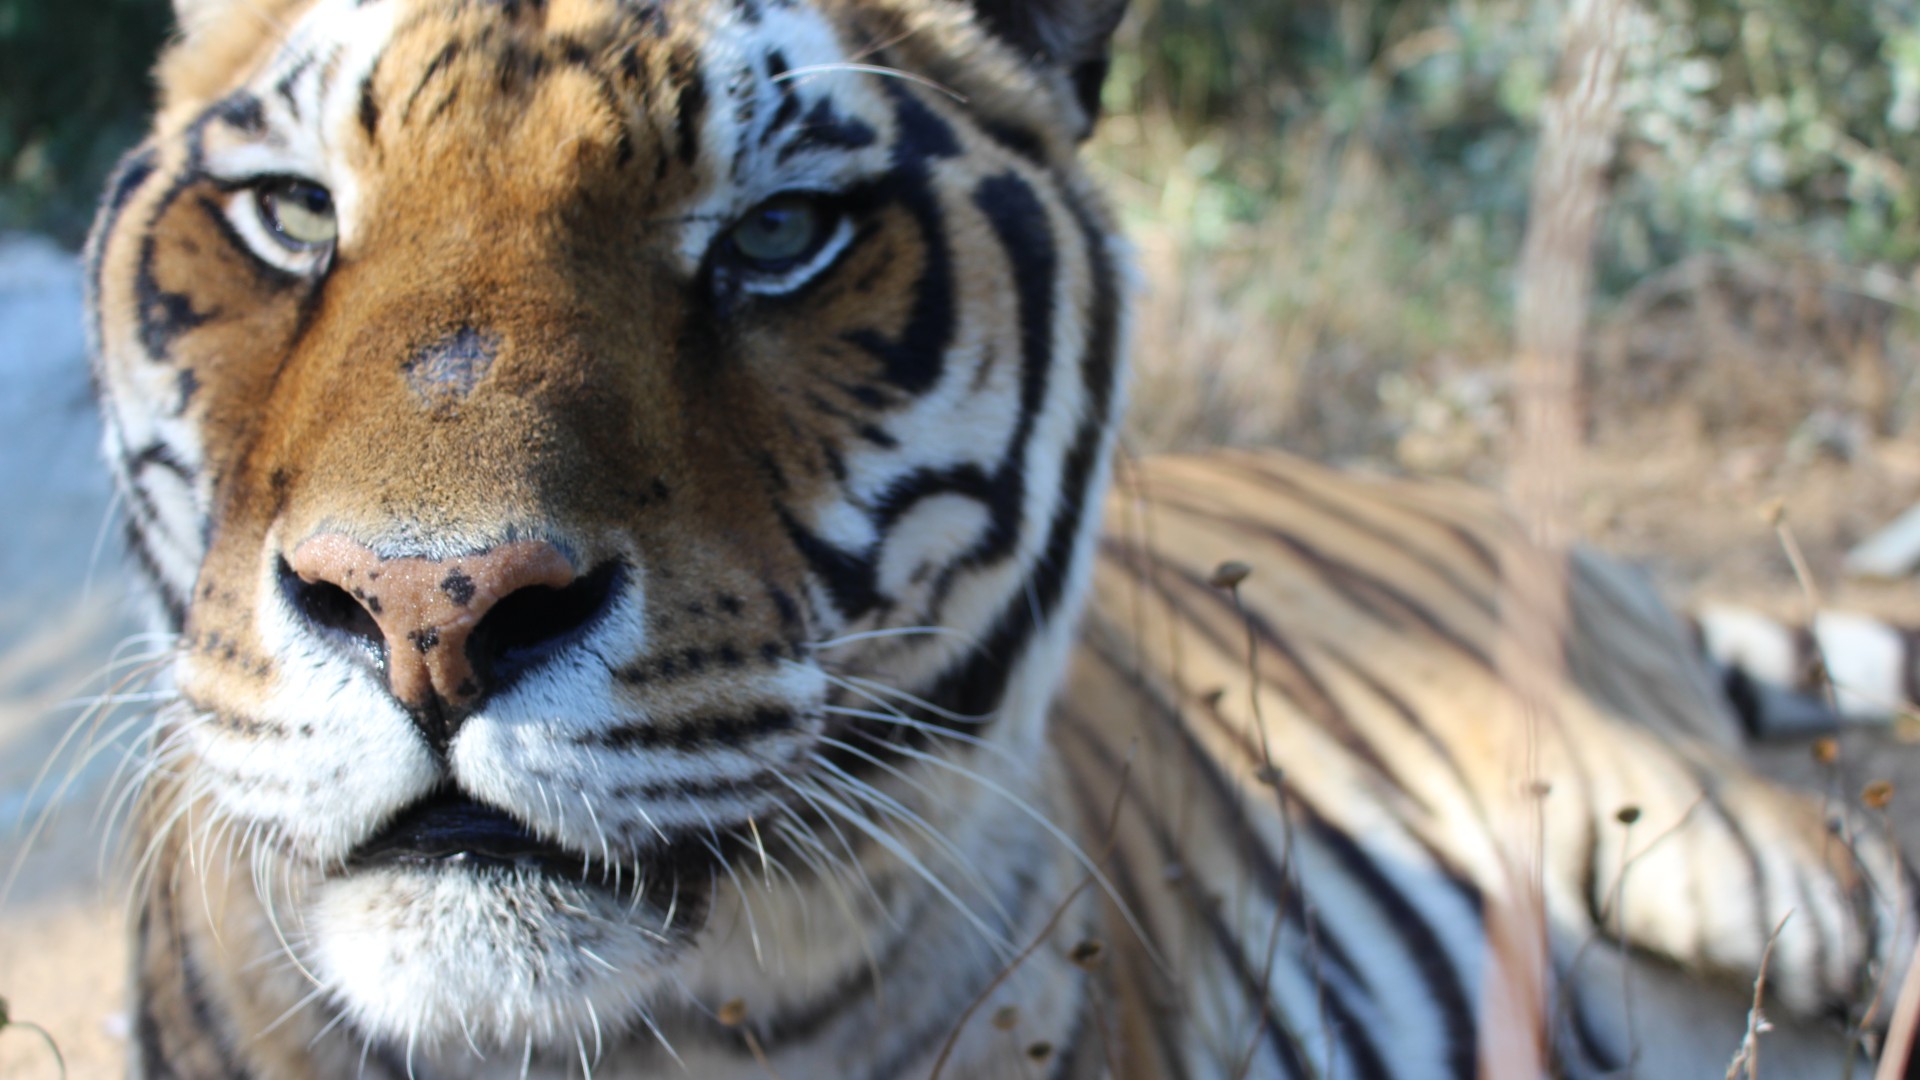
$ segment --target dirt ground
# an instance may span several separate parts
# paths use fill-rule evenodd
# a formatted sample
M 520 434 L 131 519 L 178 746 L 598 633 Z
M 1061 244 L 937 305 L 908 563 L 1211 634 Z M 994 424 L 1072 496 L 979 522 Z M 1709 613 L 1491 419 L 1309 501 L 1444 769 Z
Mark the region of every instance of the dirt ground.
M 70 259 L 45 246 L 0 240 L 0 371 L 8 372 L 9 392 L 0 405 L 0 522 L 0 669 L 0 880 L 13 879 L 0 898 L 0 992 L 16 1019 L 42 1023 L 54 1035 L 73 1080 L 122 1075 L 129 1025 L 122 998 L 126 955 L 122 892 L 103 862 L 98 810 L 113 788 L 114 749 L 94 755 L 59 742 L 85 711 L 86 696 L 109 688 L 123 669 L 107 667 L 117 643 L 136 655 L 115 556 L 94 554 L 110 505 L 92 447 L 97 433 L 88 408 L 78 319 L 79 277 Z M 1597 545 L 1644 564 L 1676 603 L 1730 599 L 1793 618 L 1807 611 L 1809 588 L 1797 578 L 1768 515 L 1776 504 L 1807 559 L 1813 589 L 1824 603 L 1920 626 L 1920 582 L 1845 582 L 1839 564 L 1846 549 L 1920 499 L 1920 447 L 1895 439 L 1869 440 L 1838 456 L 1796 451 L 1780 438 L 1705 438 L 1682 409 L 1611 426 L 1600 434 L 1580 470 L 1581 528 Z M 1817 766 L 1804 745 L 1765 749 L 1768 767 L 1797 783 L 1851 799 L 1872 778 L 1896 781 L 1890 820 L 1920 820 L 1920 750 L 1910 726 L 1847 733 L 1837 767 Z M 0 1078 L 53 1078 L 58 1072 L 44 1044 L 22 1030 L 0 1031 Z M 58 810 L 36 836 L 33 827 L 48 808 Z

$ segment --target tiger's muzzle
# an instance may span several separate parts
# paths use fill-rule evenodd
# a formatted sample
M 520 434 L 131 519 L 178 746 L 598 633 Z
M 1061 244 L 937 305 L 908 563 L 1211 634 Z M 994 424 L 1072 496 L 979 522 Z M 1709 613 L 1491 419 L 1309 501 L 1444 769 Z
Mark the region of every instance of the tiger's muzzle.
M 608 562 L 583 576 L 555 545 L 526 539 L 454 558 L 385 557 L 346 536 L 324 533 L 301 542 L 286 561 L 282 579 L 288 598 L 313 634 L 350 645 L 353 652 L 377 664 L 393 697 L 409 712 L 436 753 L 443 758 L 460 725 L 493 689 L 578 640 L 607 606 L 618 585 L 619 563 Z

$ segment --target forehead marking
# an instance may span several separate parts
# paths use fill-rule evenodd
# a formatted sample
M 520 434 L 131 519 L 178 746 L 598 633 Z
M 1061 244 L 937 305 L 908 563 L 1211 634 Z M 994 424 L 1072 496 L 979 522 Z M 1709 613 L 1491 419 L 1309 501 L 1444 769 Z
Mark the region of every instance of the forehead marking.
M 500 342 L 498 335 L 467 327 L 462 328 L 423 349 L 403 365 L 408 384 L 427 408 L 444 409 L 468 397 L 487 376 L 497 356 Z

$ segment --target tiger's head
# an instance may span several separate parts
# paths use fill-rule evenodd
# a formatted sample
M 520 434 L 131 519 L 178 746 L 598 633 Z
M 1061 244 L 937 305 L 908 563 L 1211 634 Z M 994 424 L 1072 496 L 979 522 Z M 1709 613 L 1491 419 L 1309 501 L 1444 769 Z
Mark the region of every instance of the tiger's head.
M 183 32 L 162 65 L 154 133 L 111 182 L 91 246 L 96 375 L 131 547 L 176 647 L 176 702 L 160 714 L 141 837 L 174 866 L 152 888 L 233 877 L 259 898 L 288 961 L 316 981 L 313 1007 L 381 1047 L 572 1050 L 581 1031 L 640 1030 L 736 997 L 761 1017 L 873 966 L 875 926 L 901 915 L 964 929 L 910 945 L 1005 961 L 989 942 L 1022 932 L 1005 883 L 1056 858 L 1023 822 L 1050 797 L 1042 721 L 1081 592 L 1119 402 L 1121 285 L 1110 225 L 1077 165 L 1119 0 L 178 0 Z

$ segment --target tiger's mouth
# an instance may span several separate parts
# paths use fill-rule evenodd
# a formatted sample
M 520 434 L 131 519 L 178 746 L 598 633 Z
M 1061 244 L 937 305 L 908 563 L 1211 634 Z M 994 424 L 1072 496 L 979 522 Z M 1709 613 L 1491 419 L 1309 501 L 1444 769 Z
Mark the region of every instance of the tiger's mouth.
M 638 903 L 677 904 L 688 884 L 707 878 L 707 866 L 722 857 L 723 848 L 698 837 L 661 837 L 657 845 L 625 861 L 590 855 L 542 838 L 510 813 L 450 787 L 438 790 L 403 810 L 381 829 L 355 848 L 345 861 L 345 873 L 401 868 L 440 869 L 506 878 L 542 878 L 570 886 L 599 889 Z
M 537 836 L 506 811 L 471 798 L 455 789 L 442 789 L 407 808 L 351 853 L 346 864 L 352 870 L 398 865 L 467 865 L 476 868 L 519 869 L 578 877 L 595 878 L 593 860 Z

